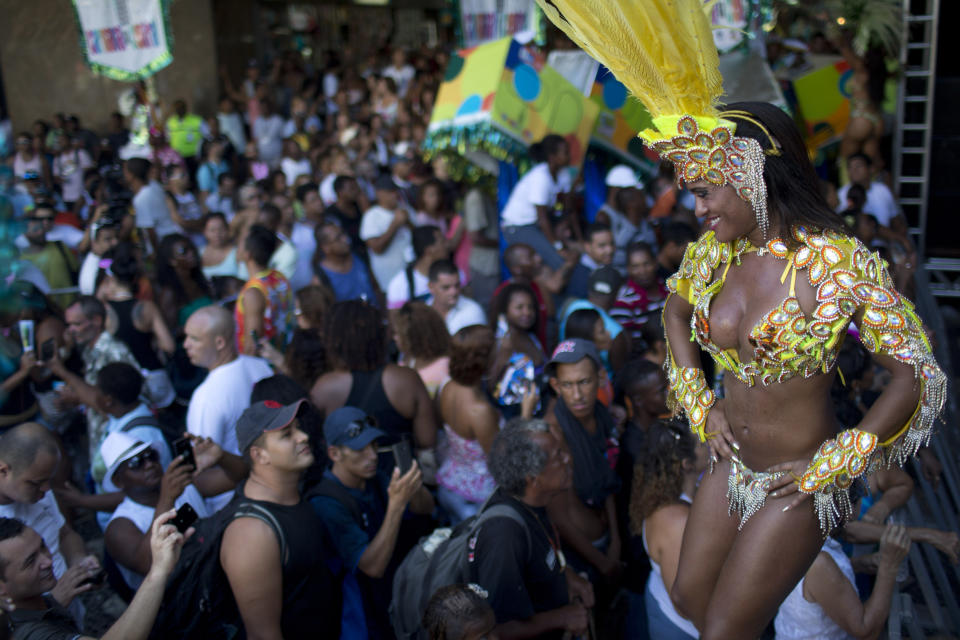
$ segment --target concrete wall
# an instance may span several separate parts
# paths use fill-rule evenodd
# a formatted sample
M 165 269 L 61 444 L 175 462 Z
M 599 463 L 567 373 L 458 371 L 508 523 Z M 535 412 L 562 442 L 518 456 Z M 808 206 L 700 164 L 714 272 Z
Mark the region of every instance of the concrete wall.
M 83 61 L 75 19 L 70 0 L 0 0 L 0 63 L 8 107 L 15 131 L 27 130 L 35 119 L 50 120 L 54 112 L 76 113 L 84 126 L 95 131 L 106 130 L 110 113 L 117 110 L 117 97 L 131 85 L 107 79 L 92 73 Z M 178 98 L 185 98 L 195 112 L 214 113 L 219 89 L 211 0 L 174 0 L 171 9 L 171 23 L 173 35 L 173 62 L 154 76 L 158 95 L 167 104 Z

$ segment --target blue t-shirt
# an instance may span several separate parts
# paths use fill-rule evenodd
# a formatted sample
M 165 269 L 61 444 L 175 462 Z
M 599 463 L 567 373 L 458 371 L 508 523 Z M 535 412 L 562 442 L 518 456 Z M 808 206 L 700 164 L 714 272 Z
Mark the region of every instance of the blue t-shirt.
M 345 565 L 346 571 L 343 582 L 343 605 L 341 621 L 341 638 L 377 638 L 382 635 L 377 633 L 371 615 L 386 615 L 386 609 L 382 612 L 367 612 L 366 608 L 377 604 L 365 605 L 365 601 L 371 598 L 371 587 L 378 591 L 393 582 L 391 576 L 387 585 L 371 583 L 380 583 L 383 579 L 373 580 L 361 575 L 357 569 L 359 561 L 367 547 L 382 525 L 386 514 L 388 477 L 382 472 L 367 482 L 363 490 L 345 487 L 329 469 L 324 472 L 324 479 L 331 479 L 345 489 L 356 501 L 362 515 L 363 525 L 356 521 L 349 507 L 335 498 L 326 496 L 315 496 L 310 499 L 312 507 L 326 527 L 338 555 Z
M 341 273 L 318 266 L 323 272 L 320 276 L 325 275 L 333 290 L 337 301 L 342 301 L 358 299 L 364 299 L 375 304 L 377 300 L 376 294 L 368 271 L 362 260 L 353 254 L 353 265 L 349 273 Z

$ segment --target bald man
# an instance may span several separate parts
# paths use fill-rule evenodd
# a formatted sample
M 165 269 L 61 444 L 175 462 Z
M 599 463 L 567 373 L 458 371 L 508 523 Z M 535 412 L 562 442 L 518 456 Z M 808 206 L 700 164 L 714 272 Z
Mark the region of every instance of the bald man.
M 87 554 L 82 538 L 67 524 L 59 509 L 49 485 L 60 461 L 60 451 L 54 438 L 46 428 L 36 423 L 24 423 L 4 433 L 0 438 L 0 517 L 16 518 L 35 530 L 42 538 L 51 555 L 53 573 L 59 584 L 50 592 L 62 606 L 68 606 L 76 595 L 90 589 L 90 585 L 79 585 L 85 579 L 99 572 L 100 566 L 96 558 Z
M 207 306 L 196 311 L 189 317 L 185 327 L 184 349 L 193 365 L 209 370 L 207 377 L 191 396 L 187 416 L 187 429 L 190 433 L 212 439 L 227 453 L 240 455 L 234 426 L 240 416 L 249 405 L 252 388 L 256 382 L 273 374 L 269 364 L 261 358 L 238 354 L 235 345 L 235 328 L 232 315 L 220 306 Z M 207 504 L 215 511 L 227 503 L 233 493 L 229 492 L 209 499 Z

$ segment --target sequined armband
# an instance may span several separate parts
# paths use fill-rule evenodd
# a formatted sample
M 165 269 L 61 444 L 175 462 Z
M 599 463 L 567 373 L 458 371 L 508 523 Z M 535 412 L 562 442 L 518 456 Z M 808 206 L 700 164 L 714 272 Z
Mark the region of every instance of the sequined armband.
M 716 401 L 713 391 L 707 386 L 704 373 L 701 369 L 690 367 L 677 367 L 670 358 L 667 372 L 670 389 L 668 404 L 675 414 L 685 413 L 691 429 L 699 438 L 701 442 L 706 442 L 705 428 L 709 411 Z
M 828 440 L 821 444 L 810 465 L 801 478 L 799 488 L 803 493 L 814 494 L 816 511 L 820 517 L 822 530 L 829 531 L 833 525 L 848 518 L 852 510 L 848 490 L 856 478 L 864 474 L 868 469 L 872 458 L 879 448 L 879 438 L 874 434 L 854 428 L 843 431 L 834 439 Z M 834 513 L 836 509 L 841 513 Z

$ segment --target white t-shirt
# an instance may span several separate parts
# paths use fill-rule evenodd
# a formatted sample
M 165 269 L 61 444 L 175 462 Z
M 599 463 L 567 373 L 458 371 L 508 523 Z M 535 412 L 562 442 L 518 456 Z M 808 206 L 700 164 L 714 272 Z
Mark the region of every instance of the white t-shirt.
M 135 502 L 130 497 L 126 497 L 110 517 L 109 522 L 122 518 L 129 520 L 141 532 L 146 533 L 152 525 L 155 508 Z M 189 503 L 195 510 L 200 518 L 206 518 L 213 514 L 205 503 L 204 499 L 194 485 L 190 484 L 185 487 L 183 492 L 175 501 L 174 507 L 178 509 L 185 503 Z M 145 577 L 117 562 L 117 566 L 127 585 L 133 590 L 138 589 Z
M 264 359 L 241 354 L 235 360 L 211 370 L 205 379 L 194 392 L 189 403 L 187 418 L 187 430 L 192 434 L 210 438 L 228 452 L 240 456 L 235 428 L 236 423 L 243 412 L 250 404 L 250 394 L 255 383 L 274 374 L 269 365 Z
M 544 206 L 551 209 L 555 206 L 558 194 L 569 191 L 572 185 L 569 173 L 564 170 L 559 172 L 556 180 L 551 176 L 547 163 L 541 163 L 536 165 L 521 178 L 511 193 L 507 203 L 502 212 L 501 219 L 503 226 L 520 226 L 538 223 L 536 206 Z
M 32 504 L 14 503 L 0 506 L 0 517 L 15 518 L 19 520 L 36 531 L 43 540 L 52 558 L 54 575 L 58 580 L 67 569 L 67 564 L 60 550 L 60 532 L 66 521 L 60 512 L 52 490 L 48 490 L 38 502 Z
M 268 266 L 281 272 L 289 281 L 295 272 L 298 259 L 298 252 L 291 240 L 282 235 L 278 234 L 278 238 L 281 243 L 272 255 Z
M 457 333 L 462 328 L 474 325 L 487 325 L 487 317 L 481 306 L 475 301 L 461 294 L 457 303 L 447 314 L 444 319 L 449 333 L 451 336 Z
M 168 209 L 163 189 L 160 184 L 152 181 L 136 194 L 133 199 L 137 227 L 147 229 L 153 228 L 159 240 L 170 234 L 183 232 L 179 226 L 173 222 Z
M 315 224 L 311 222 L 295 222 L 291 234 L 291 241 L 296 251 L 296 265 L 292 276 L 288 278 L 291 290 L 296 291 L 310 284 L 313 276 L 312 260 L 316 251 Z
M 423 275 L 415 269 L 412 270 L 412 276 L 414 288 L 414 292 L 412 296 L 409 290 L 409 283 L 406 274 L 406 269 L 404 268 L 391 279 L 387 289 L 387 305 L 388 309 L 397 309 L 413 298 L 423 296 L 429 294 L 429 281 L 428 277 Z
M 863 211 L 874 216 L 882 226 L 889 227 L 891 222 L 898 214 L 896 202 L 889 188 L 881 182 L 873 182 L 867 191 L 865 203 L 863 207 Z M 847 195 L 851 186 L 847 184 L 840 188 L 838 192 L 838 198 L 840 205 L 838 212 L 846 210 Z
M 236 424 L 244 410 L 249 407 L 252 388 L 256 382 L 272 375 L 273 371 L 265 360 L 240 354 L 234 361 L 211 370 L 201 385 L 194 391 L 189 404 L 187 416 L 187 429 L 190 433 L 204 437 L 208 437 L 221 446 L 222 450 L 240 456 L 235 428 Z M 214 511 L 219 510 L 232 498 L 233 490 L 207 499 L 207 505 Z
M 102 258 L 91 251 L 86 254 L 80 268 L 78 279 L 78 283 L 81 295 L 93 295 L 96 283 L 96 278 L 99 268 L 99 263 Z
M 308 159 L 304 158 L 298 161 L 288 157 L 284 157 L 281 161 L 281 169 L 285 175 L 288 186 L 292 186 L 297 177 L 301 175 L 306 175 L 310 176 L 312 173 L 312 168 Z
M 405 225 L 397 229 L 390 243 L 383 253 L 379 254 L 371 250 L 369 254 L 371 269 L 381 289 L 386 291 L 393 276 L 405 268 L 407 261 L 408 253 L 412 253 L 412 234 L 409 228 Z M 365 241 L 382 236 L 389 228 L 394 218 L 395 213 L 376 204 L 365 212 L 361 220 L 360 233 L 361 239 Z

